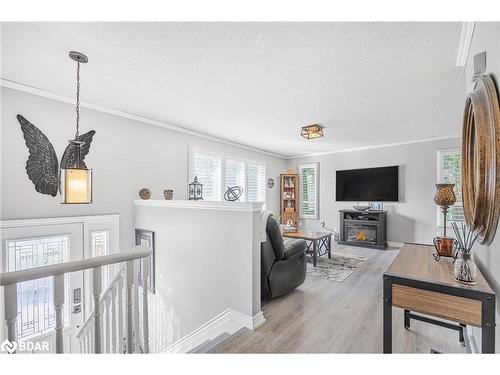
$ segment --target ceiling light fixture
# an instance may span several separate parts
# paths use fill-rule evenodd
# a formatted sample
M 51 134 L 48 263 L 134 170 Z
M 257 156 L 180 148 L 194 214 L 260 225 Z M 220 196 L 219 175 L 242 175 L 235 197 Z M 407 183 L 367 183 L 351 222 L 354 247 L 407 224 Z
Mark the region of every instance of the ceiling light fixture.
M 318 124 L 315 124 L 311 125 L 305 126 L 301 128 L 301 136 L 307 139 L 313 139 L 320 138 L 324 136 L 323 131 L 324 127 Z
M 64 203 L 69 204 L 79 204 L 92 203 L 92 170 L 87 168 L 82 157 L 82 146 L 86 143 L 79 139 L 80 108 L 80 63 L 88 63 L 88 58 L 84 54 L 75 51 L 71 51 L 68 56 L 73 60 L 77 62 L 77 75 L 76 110 L 76 130 L 75 139 L 69 141 L 70 145 L 76 150 L 75 157 L 66 168 L 61 168 L 64 174 L 63 180 L 64 184 L 63 195 L 64 193 Z

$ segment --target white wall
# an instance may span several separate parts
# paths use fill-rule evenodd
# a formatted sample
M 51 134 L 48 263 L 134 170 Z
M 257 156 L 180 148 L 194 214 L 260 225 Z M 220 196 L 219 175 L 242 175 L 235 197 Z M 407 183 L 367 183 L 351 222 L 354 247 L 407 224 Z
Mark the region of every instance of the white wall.
M 185 199 L 188 180 L 188 146 L 195 145 L 261 160 L 267 163 L 267 177 L 273 177 L 277 182 L 280 174 L 286 170 L 284 160 L 264 154 L 188 135 L 128 119 L 84 108 L 80 109 L 82 133 L 95 128 L 96 132 L 86 163 L 94 170 L 94 203 L 90 205 L 62 205 L 60 197 L 55 198 L 37 193 L 25 170 L 28 153 L 16 115 L 21 114 L 43 131 L 52 143 L 60 159 L 68 140 L 73 137 L 75 124 L 75 109 L 72 105 L 1 87 L 1 111 L 1 219 L 14 219 L 120 213 L 120 235 L 122 249 L 133 245 L 132 199 L 137 199 L 140 188 L 147 187 L 152 191 L 152 199 L 163 199 L 163 190 L 169 188 L 174 189 L 174 199 Z M 267 190 L 267 207 L 274 211 L 279 210 L 279 189 L 279 183 L 271 190 Z
M 155 232 L 156 252 L 156 294 L 150 296 L 150 318 L 151 348 L 152 352 L 160 352 L 228 309 L 233 309 L 247 317 L 249 321 L 260 312 L 260 276 L 261 204 L 223 202 L 203 209 L 205 202 L 187 203 L 182 207 L 163 201 L 140 202 L 134 208 L 134 219 L 136 226 Z
M 289 166 L 297 172 L 300 163 L 309 162 L 320 162 L 320 205 L 319 218 L 326 221 L 326 227 L 339 229 L 339 209 L 350 209 L 356 202 L 335 202 L 335 171 L 338 170 L 399 165 L 400 182 L 399 193 L 400 202 L 388 202 L 384 203 L 384 209 L 388 211 L 388 242 L 412 242 L 431 243 L 438 230 L 436 205 L 433 201 L 437 176 L 437 150 L 456 148 L 460 146 L 459 138 L 425 142 L 363 150 L 329 154 L 289 160 Z M 301 220 L 306 227 L 313 228 L 319 228 L 319 221 L 309 220 Z
M 495 81 L 498 94 L 500 79 L 500 22 L 490 23 L 481 22 L 476 24 L 472 41 L 468 56 L 465 73 L 465 81 L 467 94 L 474 88 L 471 81 L 474 65 L 473 59 L 475 55 L 484 51 L 487 53 L 486 60 L 487 66 L 486 73 L 492 74 Z M 493 242 L 490 246 L 476 245 L 474 249 L 474 257 L 477 264 L 486 276 L 489 283 L 497 295 L 496 334 L 496 352 L 500 353 L 500 227 Z M 480 345 L 480 334 L 479 330 L 474 330 L 476 343 Z

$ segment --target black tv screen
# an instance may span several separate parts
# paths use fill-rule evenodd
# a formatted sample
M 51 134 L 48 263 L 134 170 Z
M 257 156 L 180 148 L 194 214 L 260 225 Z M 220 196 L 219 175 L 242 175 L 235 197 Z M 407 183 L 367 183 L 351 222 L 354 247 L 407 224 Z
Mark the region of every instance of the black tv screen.
M 342 170 L 336 171 L 336 201 L 398 201 L 398 166 L 388 166 L 390 167 L 368 168 L 364 169 Z

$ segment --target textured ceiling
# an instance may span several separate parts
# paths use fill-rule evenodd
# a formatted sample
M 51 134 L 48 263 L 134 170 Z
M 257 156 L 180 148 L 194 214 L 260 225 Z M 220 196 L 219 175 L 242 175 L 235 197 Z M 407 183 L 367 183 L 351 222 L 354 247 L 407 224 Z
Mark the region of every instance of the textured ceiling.
M 286 156 L 339 150 L 459 134 L 464 93 L 463 70 L 455 66 L 460 30 L 460 23 L 3 23 L 1 47 L 2 78 L 63 95 L 74 96 L 75 66 L 67 56 L 68 50 L 77 50 L 89 55 L 89 63 L 82 68 L 82 100 L 142 116 Z M 299 136 L 300 126 L 318 122 L 326 127 L 324 139 L 306 141 Z

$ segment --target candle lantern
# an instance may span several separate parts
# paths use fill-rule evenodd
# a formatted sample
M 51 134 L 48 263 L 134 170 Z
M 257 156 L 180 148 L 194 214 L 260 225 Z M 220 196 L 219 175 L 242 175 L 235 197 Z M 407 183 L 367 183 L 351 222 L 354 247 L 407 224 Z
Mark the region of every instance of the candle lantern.
M 197 176 L 195 176 L 194 180 L 192 183 L 188 184 L 188 199 L 197 201 L 198 200 L 203 200 L 203 184 L 201 184 L 198 180 Z

